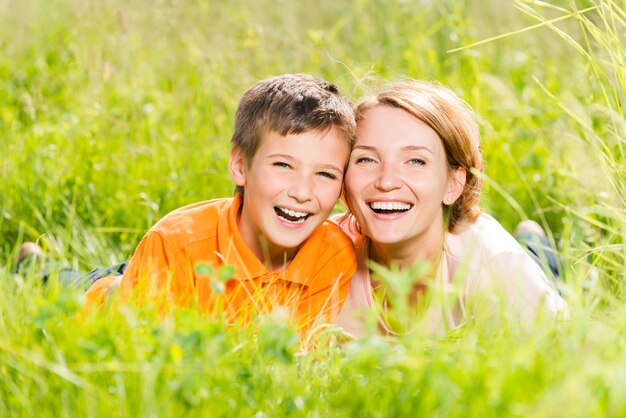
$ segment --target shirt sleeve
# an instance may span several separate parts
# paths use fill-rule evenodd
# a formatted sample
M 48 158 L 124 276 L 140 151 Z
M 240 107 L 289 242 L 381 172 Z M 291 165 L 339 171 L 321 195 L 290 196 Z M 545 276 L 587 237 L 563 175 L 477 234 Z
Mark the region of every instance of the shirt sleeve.
M 120 287 L 121 298 L 133 297 L 142 302 L 148 299 L 156 300 L 160 303 L 183 305 L 189 304 L 193 298 L 193 285 L 194 277 L 193 270 L 184 252 L 168 243 L 162 235 L 154 231 L 149 231 L 139 244 L 123 276 Z
M 90 287 L 85 294 L 85 310 L 90 311 L 103 305 L 105 300 L 105 296 L 111 283 L 121 276 L 109 276 L 100 279 L 94 282 Z

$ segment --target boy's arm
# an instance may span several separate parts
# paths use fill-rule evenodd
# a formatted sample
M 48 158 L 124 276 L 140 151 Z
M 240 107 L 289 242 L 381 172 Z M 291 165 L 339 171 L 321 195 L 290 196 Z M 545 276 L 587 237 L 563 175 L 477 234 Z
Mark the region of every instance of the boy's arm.
M 149 299 L 156 299 L 160 302 L 174 302 L 178 304 L 184 304 L 193 295 L 193 284 L 194 276 L 187 259 L 188 258 L 183 251 L 173 246 L 159 233 L 155 231 L 149 231 L 139 244 L 123 276 L 120 286 L 120 296 L 126 299 L 132 295 L 142 301 Z
M 120 297 L 127 298 L 132 295 L 140 301 L 144 301 L 149 298 L 158 298 L 162 301 L 184 303 L 192 294 L 193 273 L 190 268 L 185 268 L 184 253 L 175 249 L 157 232 L 149 231 L 139 244 L 123 276 L 113 276 L 104 278 L 97 281 L 89 288 L 85 295 L 87 309 L 102 305 L 109 294 L 115 287 L 120 286 Z
M 108 276 L 95 281 L 89 288 L 85 294 L 85 309 L 88 311 L 103 305 L 107 296 L 113 288 L 118 287 L 122 276 Z

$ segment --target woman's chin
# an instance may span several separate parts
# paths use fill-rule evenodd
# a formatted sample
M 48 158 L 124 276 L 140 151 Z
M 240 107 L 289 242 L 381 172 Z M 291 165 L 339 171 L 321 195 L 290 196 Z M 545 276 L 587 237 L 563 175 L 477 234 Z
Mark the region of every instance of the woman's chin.
M 390 245 L 397 244 L 405 240 L 404 234 L 396 231 L 383 230 L 377 231 L 366 232 L 366 234 L 370 239 L 370 240 L 379 244 Z

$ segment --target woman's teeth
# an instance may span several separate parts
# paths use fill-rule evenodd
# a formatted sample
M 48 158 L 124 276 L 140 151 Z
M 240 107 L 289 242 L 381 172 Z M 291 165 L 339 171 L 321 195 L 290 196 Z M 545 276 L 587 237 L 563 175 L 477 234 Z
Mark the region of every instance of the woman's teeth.
M 400 202 L 378 201 L 368 203 L 371 209 L 377 213 L 390 212 L 403 212 L 407 211 L 411 209 L 412 205 L 408 203 Z

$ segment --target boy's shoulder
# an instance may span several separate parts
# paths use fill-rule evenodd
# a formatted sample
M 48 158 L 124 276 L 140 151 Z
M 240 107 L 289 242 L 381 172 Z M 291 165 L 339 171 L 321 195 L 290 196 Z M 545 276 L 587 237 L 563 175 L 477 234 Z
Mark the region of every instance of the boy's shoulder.
M 173 240 L 177 241 L 190 242 L 217 236 L 217 226 L 222 215 L 226 211 L 230 209 L 233 203 L 233 198 L 221 198 L 198 202 L 178 208 L 167 214 L 156 223 L 149 231 L 157 233 L 169 241 Z
M 327 237 L 333 239 L 337 239 L 342 242 L 352 242 L 348 234 L 346 234 L 340 225 L 338 225 L 332 218 L 324 221 L 320 227 L 324 232 Z
M 313 233 L 305 245 L 309 244 L 318 243 L 320 252 L 337 253 L 347 250 L 354 250 L 354 245 L 352 239 L 343 231 L 341 227 L 331 220 L 329 219 L 323 222 Z
M 356 269 L 356 252 L 352 240 L 342 231 L 340 227 L 330 220 L 325 220 L 311 235 L 299 249 L 287 270 L 292 272 L 297 271 L 296 275 L 307 277 L 306 282 L 315 289 L 327 287 L 331 281 L 343 276 L 341 280 L 342 286 L 346 284 Z M 343 290 L 347 291 L 347 287 Z

